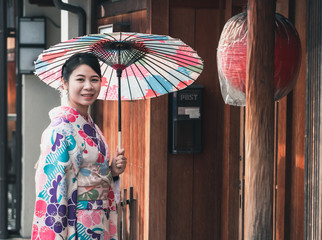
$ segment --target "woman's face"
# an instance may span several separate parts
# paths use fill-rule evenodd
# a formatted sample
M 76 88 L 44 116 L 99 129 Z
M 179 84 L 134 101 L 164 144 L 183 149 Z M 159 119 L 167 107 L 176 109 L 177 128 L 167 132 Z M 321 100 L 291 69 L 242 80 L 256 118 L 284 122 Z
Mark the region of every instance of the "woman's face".
M 97 98 L 99 94 L 101 87 L 101 83 L 100 76 L 89 66 L 85 64 L 82 64 L 75 69 L 70 76 L 68 82 L 64 81 L 64 87 L 68 92 L 68 98 L 70 106 L 75 108 L 83 114 L 87 114 L 88 108 Z

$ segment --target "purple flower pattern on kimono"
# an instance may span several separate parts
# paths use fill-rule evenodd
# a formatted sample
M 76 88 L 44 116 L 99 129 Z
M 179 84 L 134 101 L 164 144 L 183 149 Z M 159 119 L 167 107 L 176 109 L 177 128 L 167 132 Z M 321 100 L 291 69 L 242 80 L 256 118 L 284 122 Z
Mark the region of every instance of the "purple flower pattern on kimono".
M 102 228 L 96 217 L 96 222 L 100 228 L 98 232 L 93 228 L 86 228 L 86 236 L 81 232 L 85 230 L 77 212 L 84 211 L 88 214 L 86 209 L 78 210 L 78 190 L 79 186 L 78 175 L 86 159 L 96 159 L 94 164 L 98 165 L 101 170 L 102 177 L 108 179 L 110 175 L 109 164 L 109 152 L 105 141 L 100 137 L 101 133 L 91 126 L 75 109 L 63 106 L 53 109 L 50 113 L 52 122 L 44 132 L 42 136 L 41 150 L 41 154 L 37 164 L 36 177 L 36 203 L 33 222 L 32 237 L 33 240 L 50 240 L 63 239 L 67 240 L 82 239 L 117 239 L 116 235 L 111 235 L 108 228 L 112 229 L 112 233 L 116 227 L 114 224 L 115 220 L 109 220 L 110 215 L 105 214 L 111 211 L 107 206 L 101 210 L 106 220 L 99 221 L 110 221 L 106 229 Z M 113 190 L 114 184 L 111 180 L 108 187 Z M 108 201 L 115 202 L 114 197 Z M 97 201 L 94 195 L 92 200 Z M 112 216 L 116 217 L 116 213 Z
M 36 176 L 37 190 L 36 188 L 37 195 L 33 226 L 32 239 L 64 239 L 68 232 L 73 232 L 74 227 L 70 223 L 67 216 L 73 215 L 72 208 L 68 208 L 68 202 L 73 196 L 72 192 L 77 191 L 77 186 L 75 181 L 76 171 L 75 164 L 72 163 L 72 157 L 77 151 L 76 146 L 76 142 L 73 135 L 74 131 L 68 120 L 60 118 L 56 118 L 51 124 L 43 133 L 41 146 L 42 152 L 38 162 Z

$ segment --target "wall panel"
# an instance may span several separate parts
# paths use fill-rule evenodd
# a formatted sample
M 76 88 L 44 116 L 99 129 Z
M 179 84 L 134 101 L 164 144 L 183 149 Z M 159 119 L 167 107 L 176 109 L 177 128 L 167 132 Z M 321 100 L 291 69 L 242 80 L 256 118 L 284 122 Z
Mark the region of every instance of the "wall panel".
M 287 123 L 292 126 L 291 131 L 292 138 L 288 140 L 290 141 L 287 146 L 291 147 L 291 155 L 289 157 L 287 164 L 287 172 L 291 172 L 290 178 L 286 178 L 289 184 L 288 188 L 290 192 L 285 201 L 285 210 L 288 214 L 285 224 L 286 232 L 285 239 L 304 239 L 304 151 L 305 143 L 304 145 L 305 135 L 305 99 L 306 67 L 305 63 L 306 49 L 306 11 L 302 11 L 306 8 L 306 1 L 296 0 L 293 5 L 289 6 L 294 10 L 290 12 L 290 19 L 294 21 L 295 26 L 300 36 L 302 48 L 302 62 L 296 86 L 294 88 L 291 94 L 292 99 L 290 107 L 291 111 L 289 116 L 290 122 Z
M 222 14 L 220 10 L 216 9 L 196 9 L 196 38 L 195 47 L 199 54 L 203 59 L 205 64 L 203 73 L 198 80 L 199 84 L 204 85 L 204 120 L 203 154 L 194 163 L 194 171 L 195 175 L 194 182 L 194 226 L 193 239 L 221 239 L 221 197 L 223 149 L 224 103 L 222 99 L 218 78 L 216 62 L 216 51 L 221 32 L 221 19 Z
M 218 78 L 216 59 L 216 52 L 219 38 L 224 24 L 231 14 L 243 8 L 245 0 L 216 1 L 216 3 L 205 1 L 201 3 L 191 1 L 185 2 L 167 0 L 161 1 L 147 0 L 146 5 L 147 9 L 119 15 L 98 19 L 96 24 L 101 25 L 113 23 L 130 25 L 129 31 L 138 32 L 150 32 L 158 34 L 168 34 L 173 37 L 179 38 L 197 50 L 204 61 L 204 70 L 196 83 L 204 86 L 203 152 L 199 154 L 167 154 L 167 96 L 147 101 L 122 102 L 123 144 L 127 152 L 128 166 L 122 178 L 122 188 L 134 187 L 134 197 L 138 199 L 138 239 L 185 239 L 189 240 L 208 239 L 237 239 L 238 217 L 238 178 L 239 160 L 239 135 L 241 121 L 239 108 L 225 105 L 222 99 Z M 296 27 L 300 34 L 303 49 L 302 64 L 297 84 L 291 94 L 279 102 L 277 110 L 276 161 L 276 173 L 275 177 L 277 188 L 275 197 L 276 239 L 302 239 L 304 226 L 304 157 L 305 71 L 305 28 L 306 18 L 305 13 L 306 3 L 300 0 L 289 1 L 277 0 L 277 10 L 287 15 L 290 11 L 290 18 L 295 21 Z M 96 120 L 103 129 L 113 155 L 117 142 L 117 102 L 99 101 L 95 107 Z M 208 4 L 206 9 L 204 3 Z
M 167 203 L 167 240 L 185 239 L 190 240 L 192 239 L 193 225 L 193 196 L 194 166 L 193 162 L 198 159 L 199 155 L 193 154 L 168 154 L 168 179 L 167 190 L 168 194 Z M 172 37 L 179 38 L 193 48 L 195 44 L 195 9 L 189 8 L 182 9 L 180 8 L 172 8 L 170 11 L 170 34 Z
M 203 72 L 195 83 L 205 86 L 204 97 L 203 146 L 203 152 L 199 154 L 186 154 L 168 155 L 168 200 L 167 223 L 167 238 L 172 239 L 235 239 L 238 234 L 238 202 L 239 140 L 239 108 L 231 108 L 223 103 L 219 84 L 216 61 L 216 54 L 218 42 L 225 20 L 226 15 L 230 12 L 218 1 L 218 6 L 222 9 L 198 8 L 199 4 L 195 4 L 196 8 L 180 8 L 175 4 L 170 10 L 170 35 L 179 38 L 197 50 L 198 54 L 203 58 L 205 66 Z M 224 223 L 225 228 L 221 229 Z M 227 187 L 223 190 L 222 186 Z

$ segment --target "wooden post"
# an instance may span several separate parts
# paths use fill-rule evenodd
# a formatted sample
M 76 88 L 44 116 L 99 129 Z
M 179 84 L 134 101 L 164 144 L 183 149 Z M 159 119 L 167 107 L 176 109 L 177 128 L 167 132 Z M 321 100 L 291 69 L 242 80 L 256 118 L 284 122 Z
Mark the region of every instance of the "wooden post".
M 273 204 L 273 186 L 274 164 L 274 98 L 273 100 L 274 88 L 273 84 L 274 78 L 274 55 L 275 39 L 274 24 L 276 4 L 274 0 L 248 0 L 248 32 L 246 86 L 246 108 L 245 141 L 245 230 L 245 239 L 249 240 L 258 239 L 264 240 L 268 239 L 271 240 L 273 236 L 272 212 Z
M 123 209 L 123 205 L 122 198 L 119 203 L 117 205 L 118 221 L 117 219 L 118 225 L 118 227 L 117 228 L 119 240 L 120 240 L 124 239 L 122 238 L 123 228 L 122 223 L 123 215 L 122 213 Z
M 129 208 L 129 215 L 130 233 L 129 240 L 136 240 L 137 238 L 137 218 L 137 213 L 136 215 L 137 209 L 137 203 L 136 199 L 133 198 L 133 187 L 130 187 Z
M 123 194 L 122 211 L 122 234 L 123 240 L 128 240 L 127 233 L 127 189 L 123 189 Z
M 166 95 L 152 99 L 146 101 L 145 119 L 147 124 L 145 127 L 146 145 L 145 143 L 146 152 L 144 165 L 145 167 L 145 174 L 144 178 L 145 182 L 144 189 L 144 204 L 143 239 L 164 240 L 166 239 L 167 229 L 166 231 L 167 223 L 167 162 L 168 158 L 167 149 L 167 142 L 168 138 L 167 134 L 168 118 L 168 96 Z M 170 10 L 169 3 L 170 0 L 147 0 L 147 33 L 169 35 L 169 14 Z

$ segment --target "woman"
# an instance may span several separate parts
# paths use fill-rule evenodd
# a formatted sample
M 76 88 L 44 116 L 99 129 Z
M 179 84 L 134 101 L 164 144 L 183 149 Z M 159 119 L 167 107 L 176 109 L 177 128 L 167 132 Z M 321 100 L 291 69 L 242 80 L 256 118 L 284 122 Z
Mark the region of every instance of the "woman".
M 62 79 L 64 88 L 68 94 L 68 106 L 60 106 L 50 111 L 51 123 L 43 133 L 41 142 L 41 154 L 36 167 L 36 204 L 33 223 L 32 239 L 46 240 L 63 239 L 69 240 L 74 239 L 117 239 L 117 231 L 115 193 L 119 195 L 119 175 L 124 172 L 127 161 L 124 155 L 124 149 L 118 149 L 109 166 L 110 153 L 102 133 L 88 114 L 89 106 L 94 103 L 99 94 L 101 86 L 101 77 L 100 66 L 96 57 L 89 53 L 81 53 L 71 56 L 62 67 Z

